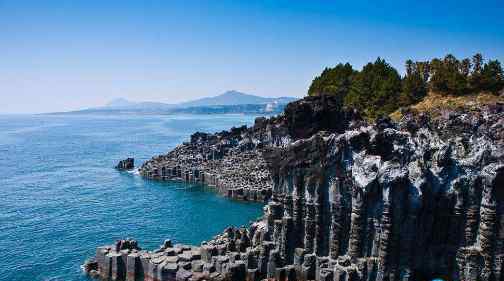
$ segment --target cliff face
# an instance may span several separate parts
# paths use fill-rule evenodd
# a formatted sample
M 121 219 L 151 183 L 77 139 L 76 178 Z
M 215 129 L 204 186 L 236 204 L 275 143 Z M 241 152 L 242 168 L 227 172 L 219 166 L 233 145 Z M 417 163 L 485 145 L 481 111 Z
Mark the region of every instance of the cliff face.
M 118 250 L 117 246 L 100 247 L 97 251 L 97 262 L 88 266 L 105 279 L 154 280 L 259 280 L 266 278 L 281 280 L 332 280 L 336 281 L 419 280 L 440 277 L 450 280 L 485 280 L 503 281 L 504 241 L 504 105 L 489 106 L 468 112 L 449 111 L 434 119 L 421 115 L 407 115 L 397 124 L 385 118 L 372 125 L 365 123 L 356 112 L 342 108 L 340 102 L 333 98 L 313 97 L 289 104 L 283 116 L 270 119 L 259 118 L 253 127 L 212 135 L 194 135 L 190 143 L 215 144 L 223 140 L 238 139 L 231 152 L 246 144 L 244 151 L 253 151 L 268 170 L 270 197 L 263 217 L 247 228 L 231 228 L 198 247 L 166 245 L 153 252 L 142 251 L 134 247 Z M 177 157 L 167 157 L 177 163 Z
M 355 122 L 360 119 L 354 110 L 342 110 L 340 100 L 334 97 L 311 97 L 288 105 L 284 115 L 268 119 L 264 118 L 257 118 L 254 125 L 249 128 L 245 126 L 213 134 L 199 132 L 192 135 L 190 141 L 179 146 L 165 155 L 159 155 L 142 164 L 139 170 L 140 174 L 144 177 L 157 180 L 181 180 L 192 183 L 202 183 L 213 187 L 222 194 L 235 199 L 266 202 L 271 198 L 272 180 L 268 164 L 275 164 L 268 161 L 271 149 L 284 148 L 294 140 L 309 136 L 321 130 L 343 132 L 348 127 L 350 122 Z
M 351 129 L 342 134 L 317 134 L 308 139 L 297 141 L 283 151 L 277 151 L 272 162 L 277 163 L 273 173 L 274 183 L 272 204 L 281 204 L 283 216 L 272 219 L 292 222 L 276 242 L 285 263 L 300 259 L 299 253 L 317 256 L 311 277 L 320 280 L 326 278 L 337 280 L 428 280 L 434 277 L 443 277 L 449 280 L 502 280 L 502 263 L 504 251 L 504 186 L 503 135 L 504 117 L 502 105 L 477 112 L 452 113 L 433 121 L 423 116 L 418 117 L 408 116 L 398 125 L 381 119 L 375 126 L 362 126 Z

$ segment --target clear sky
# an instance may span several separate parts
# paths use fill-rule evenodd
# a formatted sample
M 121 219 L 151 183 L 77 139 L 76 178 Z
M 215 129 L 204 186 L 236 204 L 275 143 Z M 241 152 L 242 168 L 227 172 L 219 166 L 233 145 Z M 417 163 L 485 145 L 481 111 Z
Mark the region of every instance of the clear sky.
M 114 98 L 122 97 L 137 101 L 158 101 L 174 103 L 205 96 L 213 96 L 232 89 L 262 96 L 304 96 L 314 76 L 320 73 L 323 68 L 342 62 L 349 62 L 358 68 L 380 55 L 402 72 L 405 59 L 422 60 L 451 53 L 458 57 L 465 57 L 479 51 L 486 57 L 504 61 L 504 1 L 409 1 L 405 0 L 395 1 L 237 1 L 217 0 L 209 1 L 124 1 L 46 1 L 0 0 L 0 113 L 17 113 L 63 111 L 101 105 Z

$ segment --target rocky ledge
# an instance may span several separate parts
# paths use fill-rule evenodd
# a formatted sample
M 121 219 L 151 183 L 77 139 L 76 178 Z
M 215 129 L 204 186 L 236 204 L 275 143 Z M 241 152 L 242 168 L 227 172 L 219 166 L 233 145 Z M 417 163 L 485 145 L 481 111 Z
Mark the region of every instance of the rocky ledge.
M 96 259 L 86 266 L 103 279 L 122 280 L 258 280 L 266 278 L 280 280 L 332 280 L 336 281 L 429 280 L 433 279 L 499 281 L 504 280 L 504 105 L 499 104 L 470 111 L 447 111 L 433 119 L 425 115 L 406 114 L 398 124 L 384 118 L 373 124 L 367 124 L 354 112 L 340 107 L 337 100 L 321 97 L 305 99 L 287 106 L 285 114 L 279 118 L 258 120 L 253 128 L 240 130 L 254 136 L 252 142 L 257 150 L 256 157 L 262 157 L 271 179 L 271 197 L 265 208 L 264 216 L 249 226 L 237 229 L 231 228 L 198 247 L 166 244 L 154 251 L 142 251 L 134 247 L 105 246 L 97 249 Z

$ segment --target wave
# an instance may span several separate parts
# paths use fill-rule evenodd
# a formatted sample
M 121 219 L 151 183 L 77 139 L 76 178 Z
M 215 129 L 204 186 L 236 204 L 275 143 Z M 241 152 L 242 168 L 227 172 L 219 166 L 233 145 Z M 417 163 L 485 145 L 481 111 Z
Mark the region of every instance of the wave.
M 138 176 L 140 175 L 139 169 L 137 168 L 132 169 L 134 170 L 125 171 L 128 173 L 133 175 Z

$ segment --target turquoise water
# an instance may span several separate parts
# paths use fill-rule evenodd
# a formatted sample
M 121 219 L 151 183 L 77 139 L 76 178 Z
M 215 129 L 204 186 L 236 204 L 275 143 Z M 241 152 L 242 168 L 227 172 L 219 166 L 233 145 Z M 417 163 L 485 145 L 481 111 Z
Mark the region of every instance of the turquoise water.
M 186 115 L 182 116 L 0 116 L 0 166 L 2 174 L 0 178 L 0 280 L 88 280 L 80 271 L 80 266 L 85 259 L 93 255 L 96 246 L 112 243 L 116 239 L 130 237 L 137 239 L 144 248 L 153 249 L 160 245 L 167 237 L 178 243 L 199 243 L 222 231 L 228 225 L 240 226 L 261 215 L 261 204 L 229 201 L 200 186 L 190 186 L 182 184 L 147 181 L 131 173 L 117 171 L 112 168 L 118 160 L 131 156 L 136 158 L 136 166 L 154 155 L 164 153 L 189 137 L 195 131 L 217 131 L 253 122 L 254 116 L 227 115 L 197 116 Z

